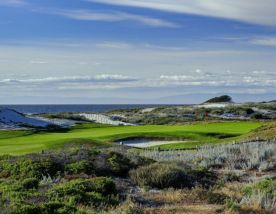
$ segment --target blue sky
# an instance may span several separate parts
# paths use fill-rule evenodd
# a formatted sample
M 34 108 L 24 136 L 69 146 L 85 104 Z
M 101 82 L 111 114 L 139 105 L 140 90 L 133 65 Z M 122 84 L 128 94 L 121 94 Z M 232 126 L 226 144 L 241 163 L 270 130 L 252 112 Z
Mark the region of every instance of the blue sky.
M 0 0 L 0 103 L 138 103 L 196 103 L 220 94 L 230 94 L 238 101 L 263 100 L 276 99 L 276 60 L 276 18 L 275 14 L 276 4 L 273 0 L 265 0 L 261 2 L 257 0 L 170 0 L 120 0 L 49 0 L 45 1 L 31 0 Z

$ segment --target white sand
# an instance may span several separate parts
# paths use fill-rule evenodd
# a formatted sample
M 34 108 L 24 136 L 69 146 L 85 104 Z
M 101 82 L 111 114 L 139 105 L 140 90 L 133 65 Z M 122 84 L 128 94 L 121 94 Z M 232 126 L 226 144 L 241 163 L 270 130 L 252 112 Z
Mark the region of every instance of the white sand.
M 209 104 L 205 104 L 197 105 L 197 107 L 212 108 L 224 108 L 230 105 L 233 105 L 230 103 L 207 103 Z
M 146 108 L 142 110 L 142 113 L 147 113 L 151 112 L 157 108 Z
M 45 127 L 51 124 L 49 122 L 41 120 L 35 118 L 31 118 L 26 116 L 11 109 L 0 109 L 0 127 L 5 128 L 10 128 L 8 127 L 14 128 L 26 125 L 37 127 Z
M 124 126 L 130 125 L 134 125 L 132 124 L 127 123 L 120 121 L 115 121 L 110 118 L 110 117 L 104 115 L 98 114 L 94 114 L 82 113 L 78 115 L 85 117 L 87 120 L 102 124 L 106 124 L 118 126 L 119 125 L 126 125 Z
M 132 140 L 128 140 L 122 141 L 123 145 L 131 147 L 142 148 L 146 148 L 154 146 L 158 146 L 162 145 L 171 144 L 184 143 L 188 141 L 164 141 L 158 140 L 142 139 L 130 139 Z M 119 143 L 120 145 L 120 142 Z
M 55 119 L 57 118 L 52 119 L 41 117 L 37 117 L 37 116 L 35 117 L 30 117 L 32 118 L 47 122 L 51 124 L 59 126 L 64 128 L 68 128 L 73 126 L 77 123 L 81 121 L 77 121 L 66 119 Z

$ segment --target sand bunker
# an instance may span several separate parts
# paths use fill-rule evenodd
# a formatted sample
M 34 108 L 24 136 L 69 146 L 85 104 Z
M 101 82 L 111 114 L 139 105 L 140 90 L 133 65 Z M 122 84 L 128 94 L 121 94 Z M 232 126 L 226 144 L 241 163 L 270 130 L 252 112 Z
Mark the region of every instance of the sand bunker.
M 163 145 L 170 144 L 185 143 L 185 141 L 171 140 L 165 140 L 149 139 L 143 138 L 141 139 L 132 139 L 122 140 L 118 142 L 119 144 L 132 147 L 139 148 L 146 148 L 154 146 L 158 146 Z

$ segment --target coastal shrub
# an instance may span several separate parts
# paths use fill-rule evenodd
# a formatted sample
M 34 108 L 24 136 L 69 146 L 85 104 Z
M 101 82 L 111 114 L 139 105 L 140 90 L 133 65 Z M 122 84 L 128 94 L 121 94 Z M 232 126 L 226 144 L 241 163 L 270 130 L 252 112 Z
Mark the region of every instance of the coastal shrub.
M 50 214 L 54 213 L 61 214 L 76 213 L 77 209 L 75 207 L 71 206 L 65 204 L 60 202 L 50 201 L 50 202 L 43 204 L 40 209 L 41 209 L 41 213 Z
M 192 176 L 193 177 L 194 185 L 198 185 L 204 188 L 209 188 L 211 186 L 215 185 L 217 182 L 218 177 L 217 176 L 215 172 L 209 170 L 209 169 L 202 167 L 200 167 L 189 171 L 190 176 Z
M 244 195 L 240 202 L 240 205 L 244 206 L 253 210 L 262 210 L 271 211 L 268 213 L 275 213 L 272 211 L 275 211 L 276 207 L 276 196 L 263 192 L 259 191 L 254 191 L 249 195 Z
M 197 186 L 188 191 L 188 198 L 195 202 L 205 202 L 209 204 L 221 204 L 219 205 L 225 204 L 226 200 L 230 199 L 225 195 L 225 194 L 213 191 L 215 190 L 213 189 L 205 189 L 199 186 Z
M 261 143 L 254 141 L 247 143 L 240 143 L 228 144 L 213 146 L 203 146 L 198 149 L 197 152 L 183 151 L 170 151 L 160 152 L 156 150 L 145 150 L 140 152 L 140 155 L 149 158 L 160 161 L 176 161 L 190 163 L 199 165 L 206 168 L 218 167 L 225 168 L 229 170 L 234 170 L 238 169 L 249 170 L 255 169 L 267 171 L 273 169 L 275 165 L 272 160 L 276 150 L 276 145 L 275 141 L 266 141 Z M 275 134 L 273 129 L 271 133 Z
M 263 115 L 264 114 L 259 113 L 255 113 L 251 115 L 251 119 L 265 119 Z
M 114 182 L 110 178 L 100 177 L 95 178 L 87 179 L 80 179 L 74 180 L 64 183 L 62 183 L 56 186 L 48 192 L 48 195 L 51 200 L 61 202 L 65 201 L 72 205 L 80 204 L 90 206 L 88 205 L 94 206 L 98 206 L 102 204 L 112 204 L 117 203 L 115 198 L 116 192 L 116 187 Z
M 43 158 L 33 159 L 24 157 L 19 159 L 11 160 L 4 160 L 0 162 L 0 178 L 6 178 L 11 177 L 20 179 L 25 178 L 36 178 L 41 179 L 43 175 L 48 175 L 53 176 L 57 174 L 58 172 L 63 171 L 63 166 L 60 164 L 55 162 L 49 158 Z
M 227 196 L 221 193 L 211 192 L 213 191 L 208 191 L 206 195 L 207 201 L 208 203 L 213 204 L 225 204 L 225 203 L 228 198 Z
M 46 113 L 41 115 L 42 117 L 52 119 L 64 119 L 80 121 L 87 121 L 87 119 L 83 116 L 73 113 L 67 112 L 64 112 L 60 113 Z
M 12 164 L 8 163 L 8 161 L 6 160 L 1 160 L 0 163 L 0 178 L 7 178 L 11 176 L 11 171 L 13 167 Z
M 135 155 L 134 154 L 130 154 L 132 155 L 129 157 L 131 162 L 134 166 L 135 167 L 143 166 L 151 164 L 155 162 L 154 160 L 144 157 Z
M 35 205 L 16 204 L 11 207 L 10 208 L 7 212 L 9 214 L 36 214 L 41 213 L 41 208 L 40 210 L 39 206 Z
M 44 204 L 38 205 L 18 204 L 13 205 L 6 213 L 9 214 L 60 214 L 77 213 L 77 209 L 75 207 L 66 205 L 66 204 L 58 202 L 49 202 Z
M 276 181 L 271 179 L 266 179 L 261 181 L 260 181 L 254 184 L 246 186 L 243 190 L 243 192 L 249 195 L 254 194 L 252 193 L 258 191 L 269 194 L 276 196 Z
M 123 155 L 119 153 L 113 151 L 109 153 L 108 158 L 108 164 L 110 165 L 112 172 L 116 175 L 122 176 L 126 176 L 131 168 L 133 167 L 133 165 L 129 159 Z
M 134 170 L 131 170 L 129 174 L 133 182 L 140 186 L 144 187 L 148 186 L 158 188 L 167 188 L 171 187 L 176 188 L 190 188 L 196 186 L 200 186 L 204 188 L 208 188 L 216 183 L 217 177 L 215 173 L 208 170 L 204 168 L 195 169 L 191 169 L 190 167 L 184 165 L 180 165 L 176 163 L 154 163 L 149 165 L 140 167 Z
M 33 178 L 29 178 L 22 181 L 16 181 L 10 180 L 7 182 L 0 182 L 0 208 L 3 208 L 0 213 L 15 214 L 22 214 L 20 213 L 27 214 L 44 214 L 61 213 L 59 214 L 75 213 L 77 207 L 69 205 L 68 201 L 51 201 L 45 194 L 47 193 L 47 189 L 42 189 L 38 192 L 37 190 L 38 180 Z
M 19 183 L 14 180 L 0 180 L 0 198 L 3 204 L 4 204 L 4 202 L 9 200 L 12 202 L 13 201 L 18 201 L 16 200 L 20 199 L 22 188 L 23 190 L 22 185 L 18 184 Z M 10 198 L 12 194 L 12 198 L 10 199 Z
M 270 213 L 273 209 L 275 212 L 276 206 L 276 184 L 275 180 L 267 179 L 260 181 L 253 184 L 249 185 L 242 189 L 242 191 L 244 194 L 241 200 L 240 201 L 240 205 L 244 207 L 248 208 L 252 210 L 264 210 L 269 212 Z
M 32 189 L 37 189 L 39 185 L 39 180 L 35 178 L 28 178 L 22 181 L 22 187 L 27 190 Z
M 119 205 L 119 206 L 112 210 L 107 211 L 109 212 L 105 212 L 102 214 L 141 214 L 145 213 L 143 207 L 137 203 L 134 202 L 131 198 L 127 198 L 125 202 Z
M 156 163 L 146 166 L 139 167 L 139 168 L 130 172 L 130 176 L 133 182 L 139 185 L 139 186 L 146 187 L 146 186 L 158 188 L 167 188 L 172 187 L 176 188 L 183 187 L 192 187 L 193 185 L 193 180 L 192 176 L 189 175 L 189 170 L 187 170 L 183 169 L 175 164 L 165 163 Z
M 254 113 L 254 110 L 251 108 L 246 108 L 246 110 L 245 110 L 247 115 L 250 115 Z
M 81 161 L 69 164 L 65 166 L 65 171 L 69 174 L 81 174 L 79 173 L 92 174 L 94 172 L 94 168 L 92 163 L 86 160 L 83 160 Z
M 235 181 L 239 182 L 240 181 L 240 177 L 237 175 L 233 173 L 230 172 L 223 175 L 223 181 L 226 182 L 235 182 Z
M 230 199 L 226 199 L 225 202 L 225 207 L 228 212 L 226 213 L 240 213 L 241 208 L 240 207 L 239 203 L 233 199 L 231 197 Z

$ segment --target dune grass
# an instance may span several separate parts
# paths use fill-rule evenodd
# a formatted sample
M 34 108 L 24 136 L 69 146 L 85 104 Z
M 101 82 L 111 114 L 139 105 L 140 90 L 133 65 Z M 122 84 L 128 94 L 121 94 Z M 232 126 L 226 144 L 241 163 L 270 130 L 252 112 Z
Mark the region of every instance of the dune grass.
M 89 124 L 82 124 L 68 130 L 45 132 L 15 131 L 0 131 L 0 155 L 6 154 L 17 155 L 35 152 L 39 152 L 46 149 L 52 149 L 61 147 L 65 144 L 70 143 L 90 143 L 97 146 L 100 145 L 109 145 L 113 142 L 124 138 L 139 137 L 154 137 L 170 139 L 187 140 L 193 141 L 194 142 L 183 145 L 192 147 L 206 143 L 220 143 L 232 139 L 236 139 L 263 125 L 263 123 L 257 122 L 218 122 L 216 123 L 200 123 L 189 125 L 177 125 L 173 126 L 167 125 L 126 126 L 112 126 Z M 178 147 L 181 145 L 174 145 Z

